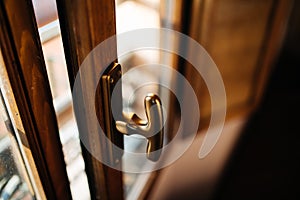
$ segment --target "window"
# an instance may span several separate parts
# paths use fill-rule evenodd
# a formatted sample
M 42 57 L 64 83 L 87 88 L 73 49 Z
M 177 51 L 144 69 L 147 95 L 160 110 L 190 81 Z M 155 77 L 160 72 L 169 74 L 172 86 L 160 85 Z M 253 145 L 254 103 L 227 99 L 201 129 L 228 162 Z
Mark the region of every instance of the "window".
M 9 119 L 4 102 L 3 101 L 2 94 L 0 91 L 0 199 L 26 199 L 24 200 L 34 199 L 35 196 L 29 176 L 29 172 L 25 165 L 17 142 L 15 136 L 10 119 Z

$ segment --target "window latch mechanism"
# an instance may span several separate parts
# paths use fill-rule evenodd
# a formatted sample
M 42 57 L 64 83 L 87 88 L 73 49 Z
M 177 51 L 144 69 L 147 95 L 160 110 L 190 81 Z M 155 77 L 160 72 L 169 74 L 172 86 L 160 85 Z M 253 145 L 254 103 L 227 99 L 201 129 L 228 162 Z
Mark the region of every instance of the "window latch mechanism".
M 160 157 L 163 145 L 164 132 L 163 123 L 164 123 L 162 106 L 160 98 L 154 94 L 148 94 L 144 99 L 144 105 L 146 117 L 148 119 L 144 120 L 133 113 L 123 113 L 122 104 L 122 86 L 120 83 L 116 84 L 121 80 L 122 73 L 120 64 L 115 63 L 113 66 L 106 70 L 106 71 L 102 77 L 103 90 L 105 118 L 106 124 L 107 137 L 115 144 L 123 147 L 123 135 L 130 135 L 137 134 L 142 136 L 146 138 L 147 140 L 146 154 L 148 159 L 152 161 L 157 161 Z M 113 116 L 112 111 L 112 106 L 114 107 L 114 111 L 121 113 L 116 116 Z M 118 100 L 113 102 L 113 104 L 117 105 L 112 105 L 112 93 L 115 93 L 114 96 Z M 119 143 L 122 139 L 122 144 Z

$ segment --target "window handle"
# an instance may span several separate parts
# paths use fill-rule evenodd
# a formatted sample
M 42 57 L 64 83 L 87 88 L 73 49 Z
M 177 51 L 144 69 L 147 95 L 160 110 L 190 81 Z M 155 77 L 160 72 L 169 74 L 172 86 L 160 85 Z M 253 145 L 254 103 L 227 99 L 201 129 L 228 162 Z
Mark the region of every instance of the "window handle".
M 161 154 L 163 143 L 164 133 L 163 122 L 163 114 L 161 100 L 156 94 L 148 94 L 144 99 L 144 105 L 147 120 L 142 119 L 133 113 L 123 113 L 122 104 L 122 85 L 120 84 L 122 73 L 120 64 L 114 63 L 108 68 L 102 76 L 102 82 L 104 107 L 103 107 L 106 131 L 107 138 L 114 144 L 123 149 L 124 148 L 123 141 L 123 135 L 130 135 L 137 134 L 145 137 L 148 141 L 146 151 L 147 158 L 152 161 L 157 161 Z M 120 159 L 122 155 L 115 152 L 114 148 L 110 144 L 108 151 L 110 155 L 111 161 L 116 163 Z M 112 95 L 114 93 L 114 101 L 112 106 Z M 114 114 L 117 113 L 116 115 L 113 115 L 112 108 L 114 108 Z
M 124 114 L 123 113 L 125 121 L 116 121 L 116 127 L 118 131 L 126 135 L 130 135 L 137 134 L 141 135 L 147 138 L 148 142 L 146 150 L 148 160 L 157 161 L 161 154 L 161 150 L 163 146 L 164 131 L 163 124 L 163 116 L 161 100 L 157 95 L 153 94 L 148 94 L 144 99 L 144 104 L 147 121 L 143 120 L 134 113 Z

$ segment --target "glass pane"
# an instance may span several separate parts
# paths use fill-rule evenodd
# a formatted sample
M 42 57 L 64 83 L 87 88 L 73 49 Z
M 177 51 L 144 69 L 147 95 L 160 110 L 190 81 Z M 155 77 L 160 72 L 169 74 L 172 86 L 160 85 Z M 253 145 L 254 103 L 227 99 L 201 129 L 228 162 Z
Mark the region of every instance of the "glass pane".
M 2 98 L 2 94 L 0 94 L 0 200 L 17 199 L 23 199 L 27 200 L 35 198 L 29 178 L 22 158 L 20 153 L 19 148 L 15 139 L 10 119 L 8 117 L 4 103 Z
M 159 82 L 159 76 L 151 71 L 129 71 L 138 66 L 159 63 L 161 56 L 160 52 L 156 50 L 142 50 L 132 52 L 118 58 L 118 62 L 121 63 L 123 75 L 122 83 L 123 97 L 123 112 L 134 112 L 141 118 L 146 119 L 144 105 L 145 91 L 150 91 L 157 94 L 161 97 L 160 90 L 157 86 L 149 85 L 148 88 L 143 87 L 137 90 L 133 89 L 142 84 L 144 80 L 151 80 L 154 82 Z M 116 10 L 116 24 L 117 34 L 137 29 L 148 28 L 161 28 L 160 19 L 160 1 L 158 0 L 153 1 L 143 0 L 138 0 L 134 1 L 130 0 L 118 0 Z M 123 172 L 123 179 L 125 195 L 124 195 L 126 199 L 137 199 L 144 188 L 151 174 L 149 173 L 145 174 L 131 173 Z M 144 153 L 147 145 L 146 138 L 136 135 L 131 136 L 124 136 L 124 148 L 126 152 Z M 146 163 L 142 162 L 137 163 L 124 155 L 122 161 L 123 168 L 128 169 L 137 167 L 142 169 Z M 160 43 L 159 36 L 157 42 Z M 125 73 L 127 78 L 124 78 Z

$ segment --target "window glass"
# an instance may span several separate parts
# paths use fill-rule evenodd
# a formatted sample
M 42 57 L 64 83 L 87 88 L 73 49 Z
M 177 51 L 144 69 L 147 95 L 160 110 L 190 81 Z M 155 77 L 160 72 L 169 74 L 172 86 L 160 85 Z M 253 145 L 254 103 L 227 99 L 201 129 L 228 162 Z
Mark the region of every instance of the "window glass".
M 20 154 L 18 146 L 14 136 L 12 128 L 10 118 L 9 120 L 3 101 L 1 93 L 0 96 L 0 200 L 15 199 L 22 199 L 26 200 L 35 199 L 35 198 L 29 178 L 22 158 Z
M 37 22 L 38 26 L 39 27 L 43 26 L 53 21 L 58 18 L 56 7 L 56 1 L 54 0 L 32 0 L 36 17 Z

